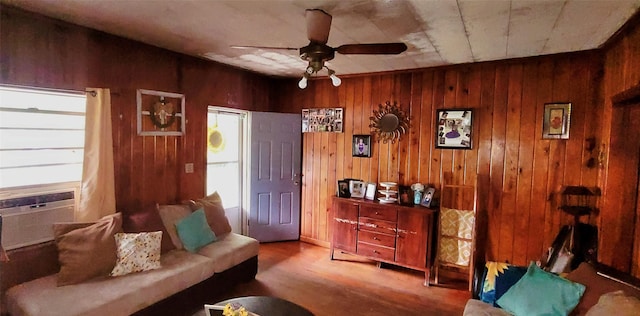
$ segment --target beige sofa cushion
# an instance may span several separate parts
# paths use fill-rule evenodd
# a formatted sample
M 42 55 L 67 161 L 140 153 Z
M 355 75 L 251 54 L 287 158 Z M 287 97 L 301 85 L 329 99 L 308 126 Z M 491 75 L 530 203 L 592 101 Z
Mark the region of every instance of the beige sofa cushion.
M 197 253 L 207 257 L 213 259 L 215 272 L 221 272 L 253 257 L 258 255 L 259 246 L 259 242 L 255 239 L 235 233 L 229 233 L 218 237 L 218 240 L 208 245 L 201 248 Z
M 511 316 L 513 315 L 504 310 L 487 303 L 474 299 L 469 299 L 466 304 L 463 314 L 463 316 Z
M 12 288 L 7 291 L 7 308 L 9 313 L 14 316 L 29 315 L 67 316 L 76 315 L 128 315 L 198 283 L 210 277 L 214 274 L 212 262 L 209 258 L 181 250 L 173 250 L 161 256 L 161 268 L 154 270 L 130 274 L 124 276 L 97 278 L 83 283 L 61 287 L 56 287 L 57 275 L 52 275 L 21 284 Z

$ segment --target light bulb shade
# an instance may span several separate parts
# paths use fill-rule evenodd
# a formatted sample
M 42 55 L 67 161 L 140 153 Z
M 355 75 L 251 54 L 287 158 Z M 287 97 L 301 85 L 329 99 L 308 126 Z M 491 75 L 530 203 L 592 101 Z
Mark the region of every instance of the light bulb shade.
M 307 77 L 305 76 L 299 81 L 298 85 L 300 89 L 305 89 L 307 86 Z
M 341 79 L 336 76 L 336 75 L 332 73 L 330 76 L 331 80 L 332 80 L 332 84 L 336 87 L 340 86 L 341 84 Z

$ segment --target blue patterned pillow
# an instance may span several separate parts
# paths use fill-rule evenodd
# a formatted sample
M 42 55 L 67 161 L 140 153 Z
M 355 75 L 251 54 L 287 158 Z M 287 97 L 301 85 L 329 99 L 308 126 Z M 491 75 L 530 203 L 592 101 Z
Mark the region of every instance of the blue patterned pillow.
M 485 264 L 482 287 L 479 297 L 481 301 L 491 304 L 496 307 L 500 306 L 495 302 L 514 285 L 526 273 L 527 269 L 526 267 L 515 266 L 507 263 L 497 262 L 492 262 L 490 261 Z

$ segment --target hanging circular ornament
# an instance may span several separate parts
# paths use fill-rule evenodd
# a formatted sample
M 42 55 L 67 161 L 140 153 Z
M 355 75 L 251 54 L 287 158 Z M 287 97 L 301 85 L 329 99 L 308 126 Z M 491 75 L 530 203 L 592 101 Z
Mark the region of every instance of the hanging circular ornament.
M 208 150 L 214 153 L 218 153 L 225 149 L 225 141 L 224 137 L 222 133 L 218 128 L 216 125 L 216 127 L 212 127 L 208 128 L 208 136 L 207 138 Z
M 409 130 L 410 123 L 410 117 L 398 106 L 397 102 L 391 103 L 390 101 L 386 101 L 385 105 L 379 104 L 378 106 L 378 110 L 373 110 L 373 116 L 370 117 L 370 124 L 369 126 L 377 137 L 378 141 L 382 140 L 385 143 L 389 142 L 393 143 Z
M 164 97 L 161 97 L 159 102 L 154 103 L 150 110 L 150 118 L 153 124 L 158 127 L 162 129 L 166 128 L 172 125 L 176 118 L 176 113 L 175 108 L 173 104 L 165 101 Z

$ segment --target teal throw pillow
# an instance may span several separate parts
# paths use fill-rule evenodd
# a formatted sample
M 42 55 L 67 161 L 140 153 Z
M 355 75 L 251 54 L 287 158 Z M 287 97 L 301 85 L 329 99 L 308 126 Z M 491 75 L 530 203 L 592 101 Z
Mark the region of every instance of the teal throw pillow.
M 533 261 L 529 266 L 524 276 L 497 300 L 497 304 L 507 311 L 517 316 L 542 315 L 568 315 L 577 305 L 585 290 L 585 286 L 581 284 L 572 282 L 556 275 L 540 269 Z
M 195 252 L 202 247 L 217 240 L 217 239 L 207 222 L 205 214 L 203 209 L 198 209 L 188 216 L 176 223 L 176 227 L 178 235 L 185 249 L 191 252 Z

